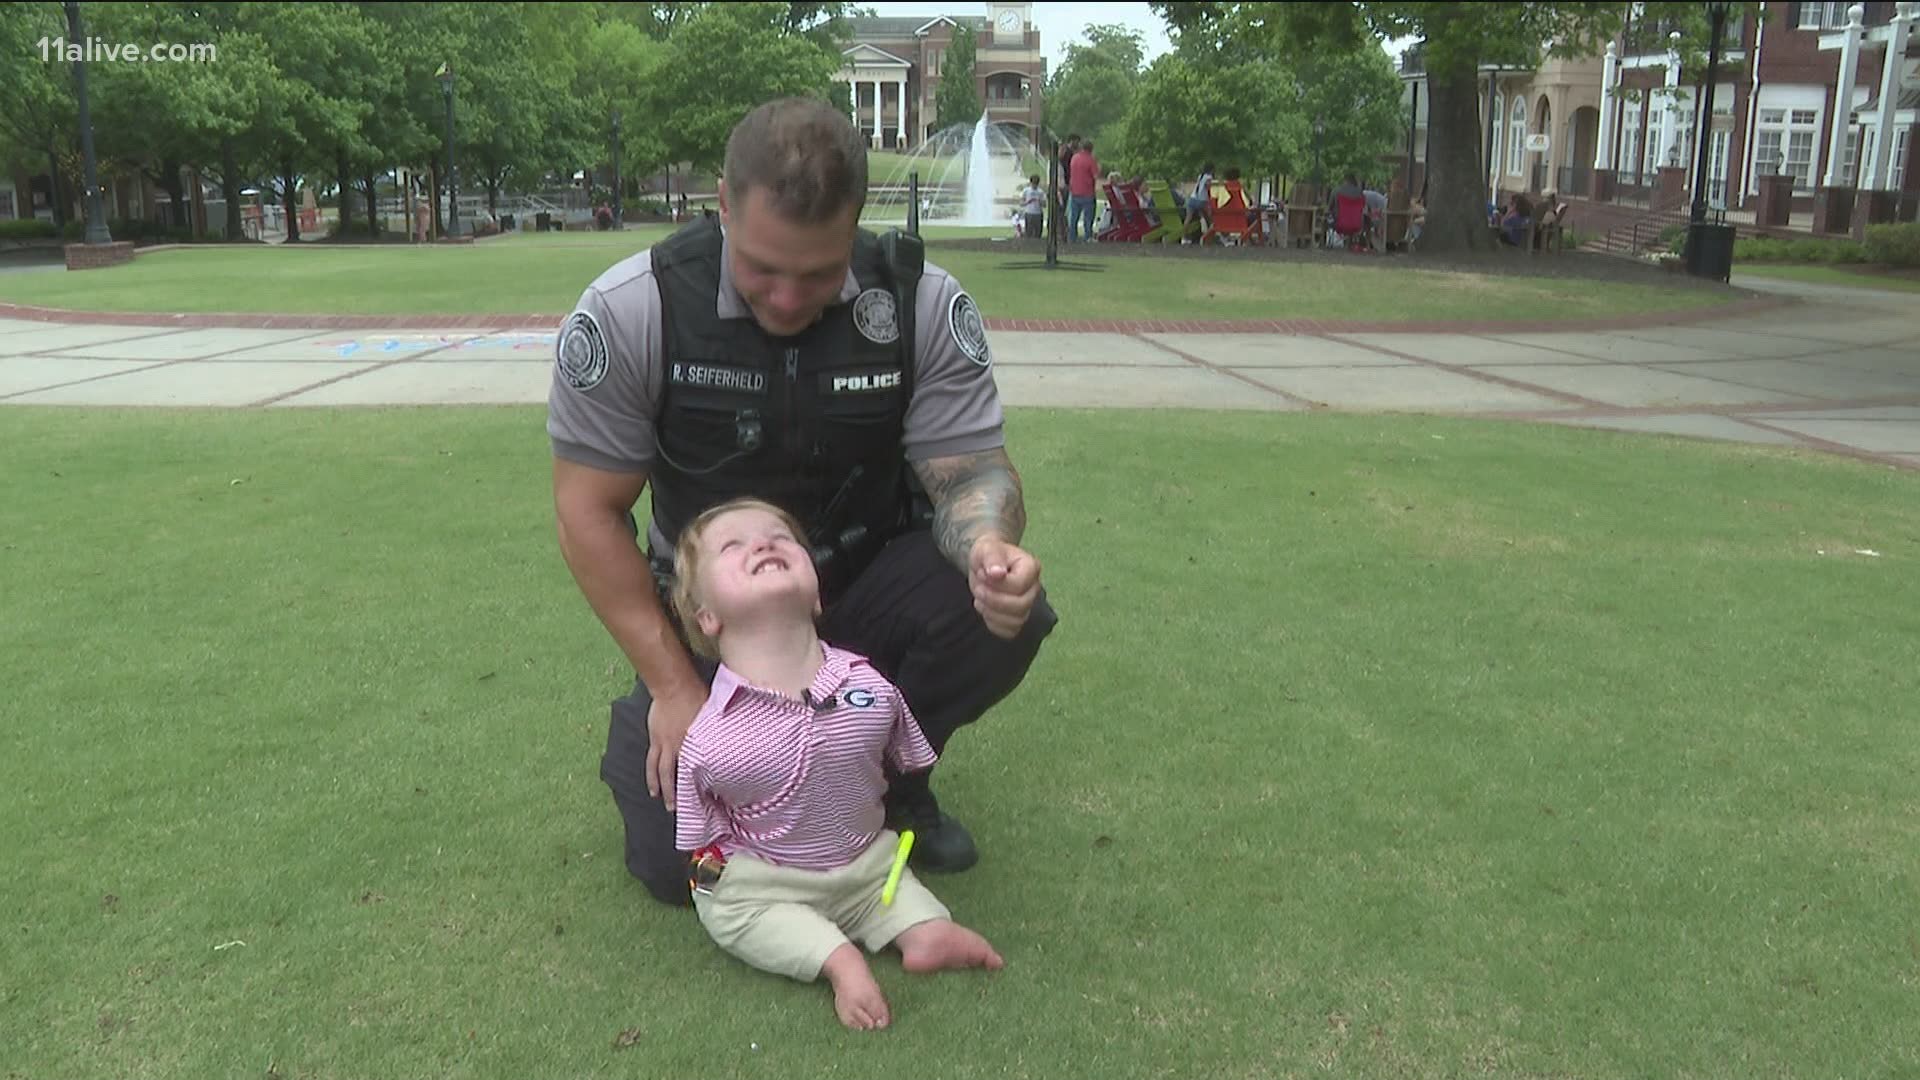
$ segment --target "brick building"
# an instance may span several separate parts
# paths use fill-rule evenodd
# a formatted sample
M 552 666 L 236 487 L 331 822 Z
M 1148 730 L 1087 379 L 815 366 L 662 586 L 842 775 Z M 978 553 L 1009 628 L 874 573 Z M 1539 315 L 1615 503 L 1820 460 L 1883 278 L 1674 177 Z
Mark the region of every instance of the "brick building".
M 1042 126 L 1046 61 L 1030 3 L 987 3 L 984 16 L 874 17 L 852 19 L 853 43 L 844 53 L 848 63 L 835 79 L 852 84 L 853 123 L 870 134 L 873 149 L 916 149 L 935 133 L 936 99 L 946 52 L 958 27 L 969 26 L 976 36 L 975 84 L 990 122 L 1007 129 L 1007 135 L 1037 143 Z
M 1757 212 L 1766 189 L 1781 206 L 1801 215 L 1815 210 L 1824 189 L 1840 190 L 1849 209 L 1852 190 L 1887 192 L 1871 211 L 1875 219 L 1912 218 L 1920 195 L 1920 32 L 1911 32 L 1920 4 L 1765 3 L 1756 19 L 1735 20 L 1725 30 L 1711 118 L 1701 119 L 1705 70 L 1679 71 L 1669 27 L 1639 18 L 1644 5 L 1630 5 L 1634 19 L 1601 56 L 1570 61 L 1549 58 L 1531 70 L 1483 68 L 1480 140 L 1496 202 L 1509 193 L 1555 190 L 1564 196 L 1630 201 L 1673 208 L 1691 201 L 1701 137 L 1708 143 L 1708 204 L 1729 210 Z M 1424 88 L 1417 47 L 1403 56 L 1402 75 L 1416 128 L 1416 150 L 1424 149 Z M 1850 35 L 1855 67 L 1849 102 L 1836 110 Z M 1896 53 L 1891 78 L 1885 66 L 1890 49 Z M 1849 31 L 1851 8 L 1858 8 L 1859 22 Z M 1891 141 L 1882 147 L 1881 128 L 1891 131 Z

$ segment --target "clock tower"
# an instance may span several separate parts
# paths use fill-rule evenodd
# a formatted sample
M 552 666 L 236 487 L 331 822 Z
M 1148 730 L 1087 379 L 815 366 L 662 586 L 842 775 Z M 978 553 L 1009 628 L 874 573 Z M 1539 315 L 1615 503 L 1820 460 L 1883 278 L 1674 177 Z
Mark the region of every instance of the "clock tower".
M 1001 45 L 1024 45 L 1026 31 L 1031 24 L 1031 3 L 996 3 L 988 3 L 988 14 L 994 42 Z

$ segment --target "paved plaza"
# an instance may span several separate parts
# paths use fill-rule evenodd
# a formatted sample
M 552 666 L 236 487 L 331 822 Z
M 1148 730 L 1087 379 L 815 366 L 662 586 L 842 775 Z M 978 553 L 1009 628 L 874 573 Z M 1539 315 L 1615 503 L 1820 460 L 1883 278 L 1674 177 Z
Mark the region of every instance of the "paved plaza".
M 1034 406 L 1405 412 L 1503 418 L 1808 448 L 1920 469 L 1920 295 L 1737 278 L 1737 284 L 1793 301 L 1760 310 L 1672 325 L 1556 333 L 1533 331 L 1231 333 L 1120 329 L 1112 332 L 992 330 L 999 384 L 1009 406 Z M 555 336 L 551 328 L 479 329 L 447 325 L 371 331 L 317 328 L 326 320 L 275 319 L 271 328 L 182 327 L 163 317 L 74 316 L 0 319 L 0 405 L 290 408 L 357 406 L 544 403 Z

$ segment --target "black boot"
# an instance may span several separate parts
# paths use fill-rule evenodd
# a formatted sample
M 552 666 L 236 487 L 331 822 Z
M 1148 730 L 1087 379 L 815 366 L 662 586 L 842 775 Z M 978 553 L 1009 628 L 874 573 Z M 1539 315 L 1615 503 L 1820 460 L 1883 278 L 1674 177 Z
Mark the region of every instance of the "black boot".
M 894 776 L 885 800 L 889 827 L 899 830 L 912 829 L 916 835 L 908 863 L 916 870 L 933 873 L 953 873 L 970 869 L 979 859 L 973 838 L 960 822 L 942 812 L 930 788 L 930 771 Z

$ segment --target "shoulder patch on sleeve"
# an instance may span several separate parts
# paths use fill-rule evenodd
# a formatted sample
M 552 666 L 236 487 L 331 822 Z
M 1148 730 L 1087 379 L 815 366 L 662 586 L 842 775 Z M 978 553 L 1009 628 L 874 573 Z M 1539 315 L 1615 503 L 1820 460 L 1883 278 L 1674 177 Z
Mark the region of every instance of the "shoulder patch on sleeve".
M 556 343 L 556 363 L 560 376 L 574 389 L 584 391 L 594 388 L 605 378 L 609 367 L 609 353 L 605 337 L 595 317 L 586 310 L 573 312 L 564 324 Z
M 960 291 L 955 294 L 950 303 L 948 313 L 950 330 L 956 345 L 968 358 L 981 367 L 991 367 L 991 356 L 983 321 L 976 304 L 966 292 Z

